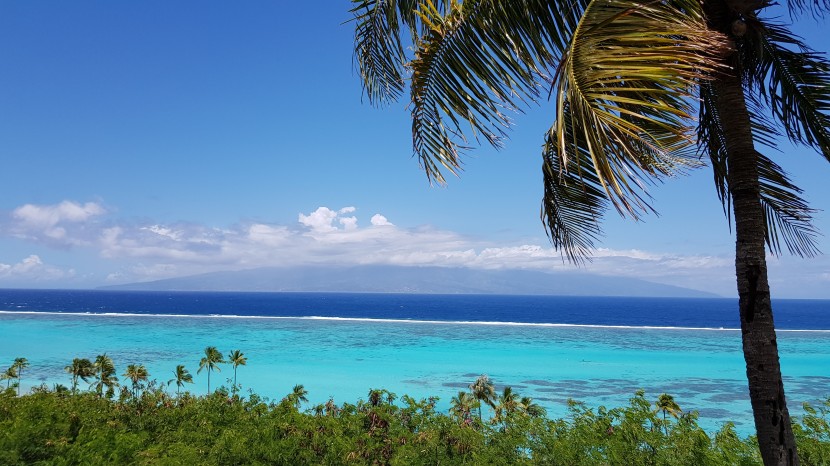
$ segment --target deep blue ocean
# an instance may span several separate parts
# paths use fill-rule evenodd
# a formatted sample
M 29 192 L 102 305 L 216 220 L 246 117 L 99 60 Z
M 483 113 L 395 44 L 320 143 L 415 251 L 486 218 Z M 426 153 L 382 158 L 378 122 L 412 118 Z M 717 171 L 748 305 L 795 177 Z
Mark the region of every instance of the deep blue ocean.
M 61 313 L 103 313 L 165 315 L 224 315 L 278 317 L 324 317 L 479 322 L 505 322 L 642 327 L 739 328 L 737 299 L 657 298 L 584 297 L 495 295 L 358 294 L 346 293 L 159 292 L 78 290 L 0 290 L 0 311 L 56 312 Z M 830 300 L 774 300 L 775 321 L 777 329 L 830 330 Z

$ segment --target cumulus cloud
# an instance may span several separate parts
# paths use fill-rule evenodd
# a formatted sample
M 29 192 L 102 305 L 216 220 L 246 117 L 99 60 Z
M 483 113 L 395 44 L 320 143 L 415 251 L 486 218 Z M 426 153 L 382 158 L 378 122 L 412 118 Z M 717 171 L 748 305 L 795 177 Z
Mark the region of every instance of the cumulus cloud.
M 370 221 L 372 226 L 394 226 L 394 224 L 390 223 L 386 217 L 380 214 L 376 214 L 371 217 Z
M 51 281 L 73 277 L 75 273 L 73 269 L 66 270 L 50 265 L 44 263 L 38 255 L 32 254 L 18 262 L 13 264 L 8 264 L 0 262 L 0 283 L 16 282 L 23 281 L 32 282 Z
M 300 213 L 298 219 L 300 223 L 308 227 L 313 231 L 318 232 L 326 232 L 333 231 L 337 229 L 333 224 L 338 215 L 338 213 L 326 207 L 319 207 L 317 210 L 307 215 Z
M 7 222 L 7 229 L 12 236 L 52 246 L 68 248 L 69 247 L 89 244 L 89 231 L 95 232 L 94 228 L 89 228 L 96 218 L 107 214 L 106 209 L 98 203 L 88 202 L 83 204 L 72 201 L 64 201 L 54 205 L 44 205 L 26 204 L 13 210 Z

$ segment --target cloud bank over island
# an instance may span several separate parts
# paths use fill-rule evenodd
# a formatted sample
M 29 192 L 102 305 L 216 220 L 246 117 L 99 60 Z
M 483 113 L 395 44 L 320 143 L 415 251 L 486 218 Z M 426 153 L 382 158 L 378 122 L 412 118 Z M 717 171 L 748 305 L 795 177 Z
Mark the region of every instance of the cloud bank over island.
M 553 273 L 574 271 L 576 267 L 563 261 L 559 253 L 546 244 L 499 244 L 431 226 L 404 227 L 397 225 L 382 212 L 362 213 L 355 205 L 332 209 L 322 206 L 311 212 L 298 214 L 296 224 L 246 222 L 220 227 L 190 222 L 163 223 L 122 218 L 101 203 L 66 200 L 54 205 L 25 204 L 12 210 L 3 220 L 1 235 L 37 249 L 38 254 L 24 252 L 20 258 L 0 258 L 0 286 L 16 286 L 30 282 L 32 286 L 83 287 L 163 279 L 209 272 L 242 270 L 263 267 L 376 265 L 448 267 L 484 270 L 529 270 Z M 708 291 L 727 296 L 734 294 L 732 257 L 701 255 L 683 255 L 653 251 L 599 249 L 594 250 L 593 260 L 580 270 L 592 274 L 629 277 Z M 771 268 L 786 268 L 785 281 L 812 280 L 817 286 L 830 284 L 830 271 L 825 260 L 805 265 L 803 261 L 772 258 Z M 47 252 L 52 250 L 77 258 L 79 263 L 97 262 L 98 271 L 84 271 L 80 265 L 61 266 L 50 264 Z

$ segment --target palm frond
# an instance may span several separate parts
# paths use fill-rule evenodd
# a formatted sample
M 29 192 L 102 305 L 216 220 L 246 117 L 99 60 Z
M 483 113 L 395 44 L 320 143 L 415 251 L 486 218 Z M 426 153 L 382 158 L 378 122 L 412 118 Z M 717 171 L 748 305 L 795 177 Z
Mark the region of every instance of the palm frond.
M 771 253 L 778 255 L 782 253 L 782 240 L 789 253 L 803 257 L 812 257 L 819 253 L 816 241 L 818 232 L 812 223 L 812 215 L 815 210 L 810 208 L 807 203 L 801 196 L 802 190 L 793 184 L 782 168 L 760 152 L 757 152 L 760 189 L 760 200 L 765 212 L 765 234 L 766 242 Z M 705 82 L 701 87 L 701 102 L 700 125 L 698 129 L 699 143 L 710 157 L 717 194 L 722 204 L 731 228 L 731 200 L 728 183 L 728 167 L 721 118 L 714 103 L 716 97 L 712 87 Z M 761 131 L 761 139 L 766 137 L 763 132 L 769 130 L 764 124 L 757 122 L 758 115 L 753 114 L 753 138 Z
M 706 75 L 719 69 L 718 53 L 726 47 L 725 38 L 708 31 L 700 7 L 695 3 L 628 0 L 606 0 L 590 2 L 566 50 L 554 81 L 557 114 L 550 142 L 556 145 L 554 152 L 564 159 L 575 153 L 592 161 L 597 179 L 611 202 L 620 213 L 635 218 L 654 209 L 645 200 L 645 184 L 701 165 L 695 154 L 691 113 L 695 87 Z M 559 164 L 566 169 L 572 163 L 566 159 Z
M 731 230 L 731 197 L 728 190 L 727 173 L 726 146 L 721 116 L 716 105 L 716 97 L 714 88 L 710 82 L 704 80 L 699 87 L 700 103 L 699 122 L 697 131 L 698 137 L 698 147 L 709 156 L 714 178 L 714 183 L 717 195 L 722 205 L 724 213 Z
M 742 48 L 746 50 L 742 54 L 748 75 L 745 79 L 751 90 L 750 94 L 758 94 L 764 104 L 792 142 L 809 146 L 817 150 L 830 162 L 830 63 L 823 55 L 812 50 L 798 37 L 789 32 L 787 28 L 778 23 L 762 23 L 756 28 L 757 34 L 749 35 Z
M 411 83 L 413 148 L 429 178 L 439 183 L 446 182 L 442 170 L 456 175 L 460 167 L 460 153 L 469 148 L 464 126 L 469 125 L 471 135 L 477 140 L 481 138 L 498 149 L 511 123 L 509 114 L 524 107 L 538 96 L 541 68 L 537 60 L 549 58 L 549 44 L 538 29 L 537 16 L 526 5 L 538 2 L 528 2 L 515 8 L 513 4 L 496 1 L 467 1 L 462 4 L 453 1 L 448 11 L 443 11 L 430 0 L 426 0 L 417 12 L 426 29 L 418 42 L 415 57 L 410 64 L 412 75 Z
M 794 14 L 801 14 L 807 12 L 811 13 L 814 19 L 818 19 L 823 18 L 826 12 L 830 11 L 830 0 L 787 0 L 786 4 L 791 16 Z M 765 0 L 765 5 L 776 4 L 770 0 Z
M 355 44 L 354 61 L 359 71 L 366 96 L 373 105 L 381 105 L 397 100 L 404 90 L 405 65 L 407 58 L 404 46 L 407 34 L 410 38 L 417 37 L 415 14 L 418 4 L 418 0 L 352 0 L 353 6 L 351 10 L 355 24 Z
M 758 154 L 759 162 L 760 193 L 761 201 L 765 211 L 766 241 L 770 250 L 773 254 L 778 255 L 782 254 L 781 240 L 782 238 L 789 253 L 802 257 L 813 257 L 820 253 L 816 243 L 818 232 L 812 224 L 812 213 L 816 211 L 810 208 L 806 202 L 801 196 L 802 190 L 793 184 L 781 167 L 762 154 Z
M 571 262 L 580 264 L 589 259 L 595 242 L 602 234 L 600 222 L 607 208 L 608 200 L 589 154 L 584 151 L 563 157 L 556 152 L 557 148 L 555 131 L 551 127 L 546 136 L 545 149 L 543 153 L 543 171 L 544 193 L 541 212 L 541 218 L 553 246 L 558 250 Z M 578 149 L 580 144 L 566 146 L 572 149 Z M 568 134 L 569 139 L 581 137 Z M 568 167 L 561 164 L 567 163 Z

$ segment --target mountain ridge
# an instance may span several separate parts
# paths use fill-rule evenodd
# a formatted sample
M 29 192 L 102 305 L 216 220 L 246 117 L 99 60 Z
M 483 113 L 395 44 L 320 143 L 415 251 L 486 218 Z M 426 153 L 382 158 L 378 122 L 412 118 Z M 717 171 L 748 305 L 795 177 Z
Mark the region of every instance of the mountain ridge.
M 378 265 L 336 266 L 267 267 L 232 271 L 213 272 L 152 281 L 103 286 L 97 289 L 116 290 L 149 291 L 318 292 L 459 294 L 493 294 L 591 296 L 673 297 L 720 297 L 714 293 L 627 277 L 598 275 L 578 272 L 549 272 L 510 269 L 486 270 L 430 266 L 423 267 Z

